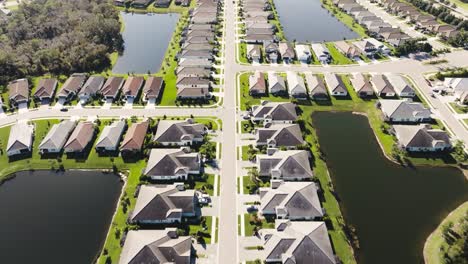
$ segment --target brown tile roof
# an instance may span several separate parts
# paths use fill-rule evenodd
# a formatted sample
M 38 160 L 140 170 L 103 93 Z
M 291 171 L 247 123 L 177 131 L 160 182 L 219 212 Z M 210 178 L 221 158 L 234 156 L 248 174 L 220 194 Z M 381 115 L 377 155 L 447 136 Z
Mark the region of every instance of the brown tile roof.
M 9 98 L 9 99 L 14 101 L 16 102 L 29 100 L 29 87 L 28 80 L 26 79 L 19 79 L 14 81 L 13 81 L 8 84 Z
M 75 73 L 67 79 L 67 80 L 63 85 L 58 95 L 60 96 L 64 96 L 68 97 L 71 93 L 78 93 L 78 92 L 82 87 L 86 79 L 86 75 L 84 74 L 79 73 Z
M 79 152 L 83 151 L 93 138 L 95 129 L 94 130 L 94 126 L 92 122 L 80 122 L 75 129 L 68 140 L 64 147 L 66 153 L 67 152 Z
M 143 93 L 145 94 L 146 99 L 157 98 L 159 97 L 163 84 L 163 79 L 160 77 L 149 77 L 146 82 L 143 89 Z
M 121 151 L 140 151 L 142 148 L 145 138 L 149 125 L 149 121 L 143 121 L 145 122 L 136 123 L 132 124 L 128 130 L 123 141 L 121 145 Z
M 39 98 L 48 98 L 52 97 L 54 93 L 57 86 L 57 80 L 54 78 L 41 78 L 37 86 L 36 91 L 34 94 L 34 97 Z
M 142 77 L 130 76 L 126 81 L 123 87 L 123 94 L 126 96 L 131 96 L 136 97 L 142 86 L 144 81 L 144 78 Z
M 118 77 L 112 76 L 114 77 L 110 77 L 101 88 L 100 93 L 101 93 L 105 96 L 107 96 L 116 97 L 121 87 L 124 80 L 122 77 Z

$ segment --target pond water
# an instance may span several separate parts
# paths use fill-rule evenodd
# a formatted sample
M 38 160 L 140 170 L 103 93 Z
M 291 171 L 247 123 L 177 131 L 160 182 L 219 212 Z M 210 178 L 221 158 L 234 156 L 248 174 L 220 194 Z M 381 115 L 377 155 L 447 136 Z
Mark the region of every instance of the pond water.
M 113 174 L 105 174 L 101 172 L 81 171 L 69 171 L 62 173 L 56 173 L 49 171 L 37 171 L 33 172 L 21 172 L 13 179 L 0 186 L 0 259 L 0 263 L 11 263 L 20 264 L 24 263 L 75 264 L 92 263 L 102 247 L 122 186 L 119 177 Z
M 124 25 L 123 40 L 124 38 L 124 52 L 119 57 L 112 70 L 113 73 L 121 74 L 132 73 L 137 73 L 144 74 L 149 72 L 154 73 L 159 70 L 163 60 L 179 18 L 179 14 L 170 13 L 168 14 L 136 14 L 121 12 Z
M 313 123 L 317 130 L 319 143 L 324 153 L 343 212 L 346 222 L 356 228 L 359 239 L 361 249 L 357 251 L 358 263 L 371 264 L 407 264 L 423 263 L 423 246 L 427 237 L 440 223 L 445 216 L 463 202 L 468 200 L 468 185 L 463 175 L 459 170 L 452 168 L 421 167 L 415 168 L 403 167 L 389 161 L 383 154 L 369 125 L 366 117 L 347 113 L 338 113 L 322 112 L 313 114 Z
M 350 39 L 358 38 L 360 36 L 336 18 L 325 8 L 321 6 L 321 0 L 274 0 L 275 6 L 278 13 L 280 22 L 283 28 L 285 36 L 289 41 L 295 40 L 299 42 L 304 42 L 309 41 L 313 42 L 332 41 L 343 40 L 343 38 Z

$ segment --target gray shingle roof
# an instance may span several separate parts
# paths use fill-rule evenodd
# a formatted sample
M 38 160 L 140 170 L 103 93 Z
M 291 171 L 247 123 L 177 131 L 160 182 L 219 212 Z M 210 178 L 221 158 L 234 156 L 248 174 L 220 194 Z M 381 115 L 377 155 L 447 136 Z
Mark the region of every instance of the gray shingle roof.
M 15 151 L 19 151 L 29 149 L 31 149 L 33 140 L 34 127 L 33 126 L 26 123 L 17 123 L 11 127 L 10 131 L 6 150 L 8 151 L 6 152 Z
M 191 255 L 191 237 L 187 236 L 180 237 L 176 235 L 176 228 L 167 228 L 163 230 L 132 230 L 128 232 L 120 258 L 119 264 L 133 264 L 152 263 L 150 264 L 165 263 L 189 264 Z
M 156 133 L 154 139 L 155 141 L 164 143 L 165 142 L 169 143 L 176 142 L 181 142 L 183 137 L 190 137 L 193 139 L 197 139 L 201 140 L 205 132 L 205 126 L 202 124 L 195 123 L 190 118 L 185 121 L 181 121 L 163 120 L 159 121 Z
M 414 148 L 432 148 L 438 146 L 439 144 L 446 145 L 451 145 L 450 139 L 448 135 L 445 131 L 441 130 L 434 129 L 430 129 L 425 125 L 412 126 L 410 125 L 393 125 L 395 131 L 400 144 L 407 148 L 413 147 Z
M 264 258 L 268 261 L 273 261 L 278 260 L 283 261 L 292 260 L 297 264 L 335 264 L 336 261 L 330 241 L 325 223 L 323 222 L 292 222 L 285 220 L 275 220 L 276 229 L 263 229 L 259 232 L 265 242 L 264 251 Z M 278 228 L 281 224 L 282 228 Z
M 118 146 L 124 130 L 126 127 L 126 122 L 124 121 L 117 121 L 108 126 L 104 127 L 104 128 L 98 139 L 96 144 L 96 148 L 117 148 Z
M 385 116 L 389 118 L 396 119 L 421 119 L 419 118 L 427 119 L 431 119 L 431 113 L 430 109 L 424 107 L 423 103 L 411 102 L 404 100 L 387 100 L 384 99 L 380 100 L 381 108 Z
M 186 190 L 180 191 L 175 184 L 173 185 L 145 185 L 141 186 L 134 210 L 131 217 L 132 221 L 162 221 L 167 219 L 168 212 L 175 209 L 181 210 L 183 214 L 195 214 L 195 190 Z
M 309 155 L 307 151 L 303 150 L 290 150 L 288 151 L 277 151 L 271 155 L 257 155 L 257 162 L 259 169 L 259 174 L 262 176 L 271 176 L 272 171 L 276 171 L 281 174 L 281 178 L 285 179 L 292 178 L 313 178 L 313 172 L 310 166 Z
M 174 176 L 181 170 L 185 171 L 188 174 L 189 171 L 200 171 L 201 167 L 200 162 L 201 158 L 199 153 L 186 153 L 179 149 L 152 149 L 150 153 L 149 159 L 144 174 L 148 176 Z
M 270 118 L 274 121 L 296 121 L 297 119 L 296 108 L 295 104 L 288 102 L 266 102 L 258 106 L 254 106 L 254 111 L 253 109 L 252 115 L 256 118 Z
M 323 213 L 321 207 L 317 192 L 317 188 L 314 182 L 281 182 L 278 188 L 262 188 L 261 192 L 261 210 L 263 213 L 268 212 L 274 212 L 276 208 L 282 208 L 286 211 L 289 218 L 295 218 L 322 217 Z
M 304 141 L 302 137 L 302 133 L 300 128 L 298 124 L 274 124 L 266 128 L 261 128 L 257 129 L 257 144 L 267 144 L 276 146 L 281 147 L 279 146 L 293 147 L 304 144 Z
M 52 127 L 40 144 L 39 146 L 39 150 L 55 149 L 58 150 L 62 149 L 66 142 L 76 125 L 75 121 L 66 120 L 59 123 L 52 126 Z

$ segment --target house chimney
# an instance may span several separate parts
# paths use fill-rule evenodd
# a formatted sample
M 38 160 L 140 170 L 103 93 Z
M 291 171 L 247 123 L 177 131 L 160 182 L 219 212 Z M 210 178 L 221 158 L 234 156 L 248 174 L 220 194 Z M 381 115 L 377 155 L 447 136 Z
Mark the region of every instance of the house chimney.
M 276 189 L 284 183 L 284 181 L 280 179 L 272 179 L 271 182 L 271 187 L 272 189 Z
M 167 233 L 168 234 L 166 235 L 172 239 L 174 239 L 178 238 L 177 232 L 177 228 L 166 228 Z
M 180 191 L 184 191 L 185 189 L 184 183 L 180 182 L 176 182 L 172 185 L 174 185 L 174 187 Z
M 267 148 L 267 151 L 266 152 L 268 156 L 270 156 L 277 152 L 279 150 L 276 148 Z

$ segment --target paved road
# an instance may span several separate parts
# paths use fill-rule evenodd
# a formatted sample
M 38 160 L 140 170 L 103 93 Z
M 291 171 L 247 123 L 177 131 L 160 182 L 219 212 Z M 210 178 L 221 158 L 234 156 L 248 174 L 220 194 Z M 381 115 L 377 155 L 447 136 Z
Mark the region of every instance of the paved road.
M 236 208 L 237 196 L 236 147 L 236 74 L 237 72 L 235 67 L 236 63 L 235 52 L 236 48 L 235 35 L 235 4 L 231 1 L 225 1 L 225 55 L 225 66 L 224 70 L 225 84 L 224 91 L 223 130 L 221 172 L 220 218 L 218 252 L 218 263 L 238 263 L 237 222 L 237 212 Z

